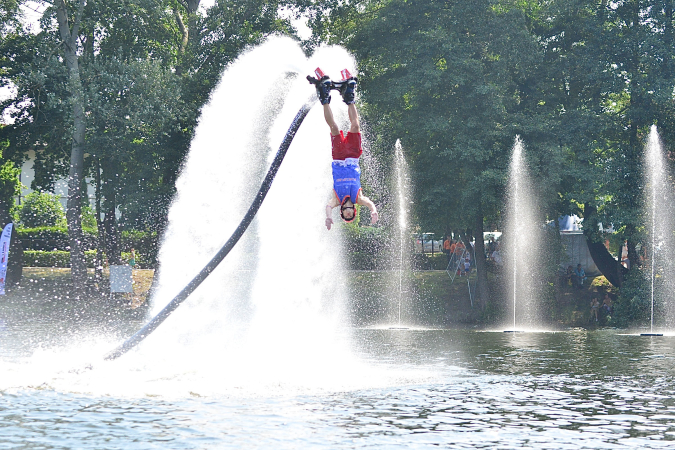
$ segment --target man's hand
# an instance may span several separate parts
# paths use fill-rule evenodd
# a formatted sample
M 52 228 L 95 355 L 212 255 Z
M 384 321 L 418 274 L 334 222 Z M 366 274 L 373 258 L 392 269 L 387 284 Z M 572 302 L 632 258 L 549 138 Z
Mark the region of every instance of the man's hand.
M 328 230 L 330 230 L 333 223 L 333 222 L 332 218 L 326 218 L 325 220 L 325 224 Z
M 371 211 L 371 224 L 375 224 L 378 221 L 379 217 L 378 212 L 376 211 Z

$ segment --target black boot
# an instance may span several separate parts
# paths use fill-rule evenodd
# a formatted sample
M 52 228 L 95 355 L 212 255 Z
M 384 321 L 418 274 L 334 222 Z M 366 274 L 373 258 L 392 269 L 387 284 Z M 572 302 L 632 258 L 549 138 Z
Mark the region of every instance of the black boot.
M 354 76 L 345 81 L 342 86 L 340 90 L 343 100 L 347 104 L 353 104 L 355 100 L 355 89 L 357 84 L 357 80 Z
M 317 80 L 316 85 L 317 94 L 319 98 L 319 100 L 322 105 L 329 104 L 331 100 L 331 96 L 330 94 L 332 83 L 329 77 L 326 75 L 319 80 Z

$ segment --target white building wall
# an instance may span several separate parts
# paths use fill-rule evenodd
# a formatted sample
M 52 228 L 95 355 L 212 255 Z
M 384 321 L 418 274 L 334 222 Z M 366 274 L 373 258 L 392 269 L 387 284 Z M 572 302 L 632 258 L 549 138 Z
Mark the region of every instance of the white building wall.
M 21 167 L 20 181 L 24 186 L 18 199 L 17 204 L 21 204 L 24 198 L 33 191 L 30 187 L 35 177 L 34 165 L 35 153 L 32 149 L 28 154 L 28 158 Z M 56 179 L 54 190 L 54 194 L 58 196 L 65 212 L 66 209 L 68 192 L 68 183 L 66 178 Z M 95 203 L 95 189 L 91 182 L 92 178 L 87 178 L 87 195 L 89 200 L 89 204 L 93 207 Z

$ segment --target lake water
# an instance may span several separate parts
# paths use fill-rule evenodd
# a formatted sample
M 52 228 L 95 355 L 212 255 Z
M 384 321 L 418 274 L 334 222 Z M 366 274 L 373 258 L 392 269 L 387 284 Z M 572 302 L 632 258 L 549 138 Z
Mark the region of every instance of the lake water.
M 162 359 L 153 359 L 148 353 L 132 352 L 116 361 L 104 362 L 100 357 L 143 321 L 139 316 L 94 314 L 99 308 L 76 315 L 55 314 L 63 309 L 4 303 L 0 308 L 0 449 L 177 449 L 272 448 L 276 449 L 435 448 L 670 448 L 675 445 L 674 337 L 642 337 L 613 330 L 507 334 L 495 331 L 424 329 L 342 329 L 349 355 L 306 353 L 289 362 L 276 361 L 273 352 L 236 357 L 231 354 L 212 354 L 209 364 L 202 364 L 203 354 L 191 359 L 189 354 L 198 353 L 199 342 L 187 352 L 170 349 Z

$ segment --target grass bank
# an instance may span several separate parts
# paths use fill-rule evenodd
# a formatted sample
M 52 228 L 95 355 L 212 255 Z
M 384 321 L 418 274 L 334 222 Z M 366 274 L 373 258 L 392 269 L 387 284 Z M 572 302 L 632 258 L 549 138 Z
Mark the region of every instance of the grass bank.
M 411 325 L 449 327 L 453 326 L 496 325 L 511 313 L 511 298 L 506 298 L 498 275 L 490 272 L 488 278 L 491 291 L 491 303 L 483 310 L 477 307 L 474 297 L 476 281 L 475 271 L 469 278 L 457 276 L 453 281 L 445 271 L 439 270 L 402 272 L 399 290 L 399 273 L 390 271 L 351 271 L 351 299 L 349 305 L 353 326 L 372 326 L 398 323 L 400 302 L 401 322 Z M 595 296 L 601 303 L 605 292 L 615 295 L 614 290 L 604 277 L 591 278 L 581 290 L 563 282 L 549 288 L 548 297 L 543 298 L 539 310 L 542 324 L 557 329 L 578 327 L 591 328 L 612 325 L 611 316 L 601 312 L 598 322 L 591 318 L 590 303 Z
M 44 299 L 62 299 L 70 297 L 71 289 L 70 268 L 44 267 L 24 267 L 21 281 L 16 286 L 8 286 L 7 293 L 8 297 L 32 298 L 37 300 Z M 127 294 L 115 294 L 113 299 L 133 309 L 144 305 L 149 293 L 154 276 L 154 269 L 134 269 L 132 273 L 132 281 L 133 293 Z M 87 292 L 87 297 L 92 298 L 102 297 L 109 300 L 109 271 L 104 269 L 102 279 L 97 279 L 93 269 L 88 269 Z
M 350 299 L 348 305 L 353 326 L 395 325 L 399 323 L 399 310 L 401 323 L 413 326 L 452 327 L 496 324 L 509 313 L 510 300 L 503 297 L 498 276 L 489 272 L 489 282 L 492 289 L 492 302 L 483 310 L 478 308 L 472 298 L 475 293 L 476 276 L 475 272 L 468 278 L 456 276 L 454 282 L 444 270 L 402 271 L 350 271 Z M 542 322 L 558 329 L 574 327 L 594 328 L 600 326 L 612 325 L 611 317 L 601 312 L 598 323 L 590 319 L 590 301 L 596 296 L 601 302 L 605 292 L 615 293 L 604 277 L 596 277 L 580 290 L 561 282 L 555 289 L 555 295 L 542 303 L 540 310 Z M 8 289 L 7 300 L 29 299 L 39 302 L 53 302 L 70 298 L 70 268 L 25 267 L 21 283 Z M 155 270 L 137 269 L 133 272 L 133 294 L 115 294 L 113 301 L 124 309 L 145 309 Z M 110 302 L 108 282 L 109 272 L 104 271 L 102 280 L 95 279 L 93 270 L 89 270 L 88 290 L 90 298 L 99 301 Z

